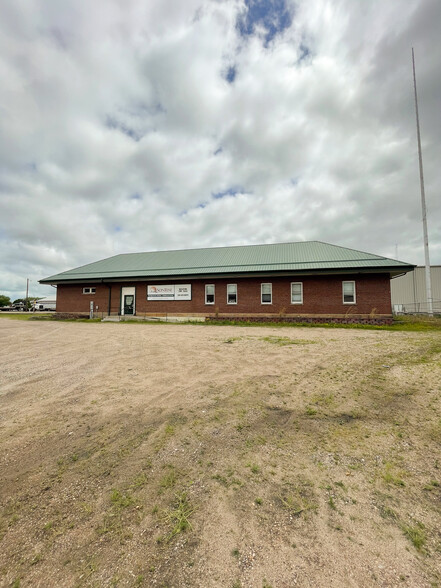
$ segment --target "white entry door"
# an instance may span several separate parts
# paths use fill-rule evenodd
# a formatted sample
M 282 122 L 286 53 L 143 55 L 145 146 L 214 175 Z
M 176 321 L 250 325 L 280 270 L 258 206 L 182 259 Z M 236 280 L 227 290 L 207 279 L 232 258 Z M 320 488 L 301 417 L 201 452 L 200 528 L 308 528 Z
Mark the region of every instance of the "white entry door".
M 135 287 L 123 287 L 121 290 L 121 315 L 135 315 Z

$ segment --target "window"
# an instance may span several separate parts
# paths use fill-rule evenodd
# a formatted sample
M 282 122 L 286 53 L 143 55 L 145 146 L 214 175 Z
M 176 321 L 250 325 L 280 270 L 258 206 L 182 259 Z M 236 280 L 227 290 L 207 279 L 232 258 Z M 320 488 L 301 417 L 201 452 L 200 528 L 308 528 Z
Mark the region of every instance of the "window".
M 303 283 L 301 282 L 295 282 L 291 283 L 291 304 L 303 304 Z
M 227 304 L 237 304 L 237 284 L 228 284 L 227 287 Z
M 272 304 L 272 284 L 270 283 L 262 283 L 261 286 L 261 303 L 264 304 Z
M 205 287 L 205 304 L 214 304 L 215 300 L 215 288 L 214 284 L 206 284 Z
M 86 287 L 88 288 L 83 288 L 83 294 L 95 294 L 96 290 L 96 288 L 94 287 Z
M 343 284 L 343 303 L 346 304 L 355 304 L 356 302 L 355 281 L 345 281 L 341 284 Z

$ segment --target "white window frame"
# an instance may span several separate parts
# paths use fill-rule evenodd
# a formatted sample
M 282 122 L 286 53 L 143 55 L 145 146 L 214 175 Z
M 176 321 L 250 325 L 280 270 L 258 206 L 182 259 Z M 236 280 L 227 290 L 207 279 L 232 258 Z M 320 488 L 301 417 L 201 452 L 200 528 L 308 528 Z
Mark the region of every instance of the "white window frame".
M 291 289 L 290 293 L 291 299 L 291 304 L 296 305 L 303 304 L 303 282 L 291 282 Z M 292 289 L 293 285 L 300 285 L 300 301 L 294 301 L 293 298 L 293 293 Z
M 238 297 L 238 291 L 237 284 L 227 284 L 227 304 L 230 305 L 237 305 Z M 236 301 L 234 302 L 230 302 L 229 299 L 229 288 L 230 286 L 234 286 L 235 287 Z
M 208 305 L 214 305 L 215 303 L 215 284 L 205 284 L 205 304 Z M 208 286 L 213 288 L 213 301 L 211 302 L 210 303 L 207 299 L 208 294 L 207 291 Z
M 343 304 L 347 305 L 350 304 L 356 304 L 356 282 L 354 281 L 343 281 L 342 284 L 342 294 Z M 352 284 L 353 286 L 353 301 L 345 301 L 345 294 L 344 290 L 345 284 Z
M 272 303 L 273 298 L 272 295 L 272 283 L 261 283 L 261 304 L 264 305 L 271 305 Z M 268 302 L 264 302 L 263 299 L 263 287 L 269 285 L 270 287 L 270 294 L 271 300 Z
M 91 294 L 95 294 L 96 292 L 96 288 L 94 287 L 83 287 L 82 292 L 84 294 L 90 295 Z

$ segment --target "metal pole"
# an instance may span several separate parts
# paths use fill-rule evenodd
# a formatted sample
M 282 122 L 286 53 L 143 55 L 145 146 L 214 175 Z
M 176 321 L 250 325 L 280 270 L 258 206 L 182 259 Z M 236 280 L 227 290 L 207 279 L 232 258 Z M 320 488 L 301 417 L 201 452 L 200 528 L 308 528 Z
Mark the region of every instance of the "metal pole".
M 425 262 L 426 294 L 429 316 L 433 316 L 432 292 L 431 283 L 430 262 L 429 255 L 428 236 L 427 225 L 426 208 L 424 184 L 422 155 L 418 107 L 415 67 L 414 50 L 412 47 L 412 58 L 413 70 L 414 90 L 416 115 L 417 133 L 419 161 L 420 181 L 421 194 L 422 214 L 423 228 L 424 242 Z
M 29 285 L 29 277 L 27 280 L 26 290 L 26 294 L 25 303 L 26 310 L 28 310 L 28 303 Z

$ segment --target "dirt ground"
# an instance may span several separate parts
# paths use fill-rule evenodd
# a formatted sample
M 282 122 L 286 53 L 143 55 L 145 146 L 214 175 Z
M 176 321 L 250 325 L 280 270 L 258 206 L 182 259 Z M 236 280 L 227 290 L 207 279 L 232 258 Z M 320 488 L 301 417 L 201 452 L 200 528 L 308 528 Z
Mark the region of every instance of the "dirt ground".
M 441 586 L 441 334 L 339 329 L 39 322 L 0 320 L 1 355 L 0 360 L 0 585 L 19 587 L 141 586 L 166 588 L 241 588 Z

